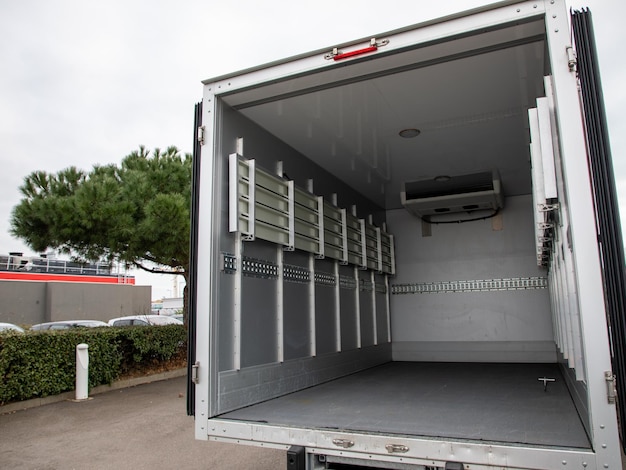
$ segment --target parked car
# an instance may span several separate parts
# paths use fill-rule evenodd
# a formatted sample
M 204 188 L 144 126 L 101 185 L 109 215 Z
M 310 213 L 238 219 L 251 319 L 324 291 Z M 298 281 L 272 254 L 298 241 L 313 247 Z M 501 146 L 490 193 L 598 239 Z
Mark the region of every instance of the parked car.
M 52 330 L 58 330 L 76 328 L 83 328 L 106 327 L 110 326 L 106 322 L 95 320 L 69 320 L 65 321 L 61 321 L 47 322 L 33 325 L 30 329 L 35 331 Z
M 178 320 L 184 323 L 183 316 L 183 314 L 174 314 L 170 315 L 167 315 L 171 318 L 177 319 Z
M 124 326 L 140 326 L 161 325 L 178 324 L 182 326 L 183 322 L 170 316 L 160 315 L 154 315 L 136 315 L 120 317 L 109 320 L 108 324 L 115 327 Z
M 24 333 L 24 329 L 14 324 L 10 323 L 0 322 L 0 333 Z

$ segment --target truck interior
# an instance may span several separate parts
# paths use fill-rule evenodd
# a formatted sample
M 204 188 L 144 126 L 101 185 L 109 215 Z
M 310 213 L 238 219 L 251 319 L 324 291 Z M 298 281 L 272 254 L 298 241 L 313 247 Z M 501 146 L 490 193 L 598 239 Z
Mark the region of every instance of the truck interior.
M 219 292 L 233 292 L 240 281 L 240 297 L 220 293 L 218 330 L 218 394 L 214 417 L 289 426 L 590 449 L 582 346 L 576 332 L 575 300 L 560 297 L 549 268 L 550 249 L 542 245 L 551 234 L 538 232 L 531 145 L 532 111 L 551 92 L 544 17 L 535 18 L 421 42 L 406 38 L 406 47 L 386 54 L 383 37 L 372 39 L 378 50 L 305 73 L 292 75 L 218 95 L 221 124 L 218 146 L 221 202 Z M 227 192 L 259 169 L 295 186 L 296 191 L 322 197 L 327 206 L 346 209 L 348 214 L 392 237 L 386 265 L 320 256 L 316 250 L 288 249 L 262 235 L 246 238 L 229 228 L 229 211 L 246 212 L 245 200 L 228 201 Z M 242 257 L 239 282 L 229 263 L 236 255 Z M 554 179 L 559 181 L 558 146 L 555 142 Z M 394 33 L 392 41 L 405 41 L 408 30 Z M 232 179 L 238 164 L 242 169 L 236 181 Z M 557 201 L 546 193 L 541 203 Z M 275 271 L 289 267 L 291 277 Z M 567 241 L 551 239 L 554 247 Z M 564 213 L 568 201 L 559 200 Z M 561 321 L 570 314 L 567 328 Z

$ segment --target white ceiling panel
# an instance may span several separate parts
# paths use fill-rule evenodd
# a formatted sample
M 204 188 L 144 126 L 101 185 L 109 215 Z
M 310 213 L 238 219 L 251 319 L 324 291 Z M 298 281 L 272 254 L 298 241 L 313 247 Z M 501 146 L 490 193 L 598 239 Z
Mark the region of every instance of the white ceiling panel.
M 444 175 L 456 175 L 476 171 L 498 169 L 506 196 L 531 193 L 527 110 L 543 92 L 543 75 L 549 72 L 545 70 L 544 43 L 539 33 L 539 21 L 432 45 L 359 65 L 359 74 L 352 80 L 346 77 L 346 68 L 341 69 L 341 80 L 334 83 L 306 76 L 307 88 L 293 81 L 272 85 L 270 94 L 254 93 L 255 100 L 246 102 L 238 95 L 227 100 L 248 117 L 385 208 L 400 207 L 400 196 L 404 182 Z M 421 134 L 413 139 L 401 138 L 398 133 L 405 128 L 417 128 Z M 501 41 L 506 37 L 505 46 L 494 47 L 494 37 Z M 389 66 L 381 70 L 380 60 L 386 60 Z M 321 72 L 327 79 L 332 70 Z M 371 63 L 371 73 L 367 73 L 367 63 Z

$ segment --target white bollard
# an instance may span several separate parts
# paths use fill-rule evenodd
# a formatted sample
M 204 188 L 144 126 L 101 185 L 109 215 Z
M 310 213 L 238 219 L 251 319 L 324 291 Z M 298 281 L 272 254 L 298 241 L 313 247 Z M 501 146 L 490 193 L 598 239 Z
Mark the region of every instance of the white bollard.
M 83 343 L 76 345 L 76 381 L 75 400 L 84 400 L 88 399 L 88 368 L 89 364 L 88 345 Z

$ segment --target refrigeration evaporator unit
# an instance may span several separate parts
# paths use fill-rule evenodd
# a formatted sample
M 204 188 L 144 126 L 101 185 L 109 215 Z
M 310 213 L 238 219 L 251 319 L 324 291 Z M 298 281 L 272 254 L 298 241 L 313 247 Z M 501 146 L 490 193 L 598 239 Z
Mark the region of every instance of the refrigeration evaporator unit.
M 401 193 L 402 205 L 414 215 L 421 218 L 452 213 L 463 213 L 490 210 L 495 212 L 503 207 L 503 199 L 502 188 L 498 171 L 487 171 L 477 173 L 454 176 L 440 176 L 433 178 L 404 183 L 404 189 Z

